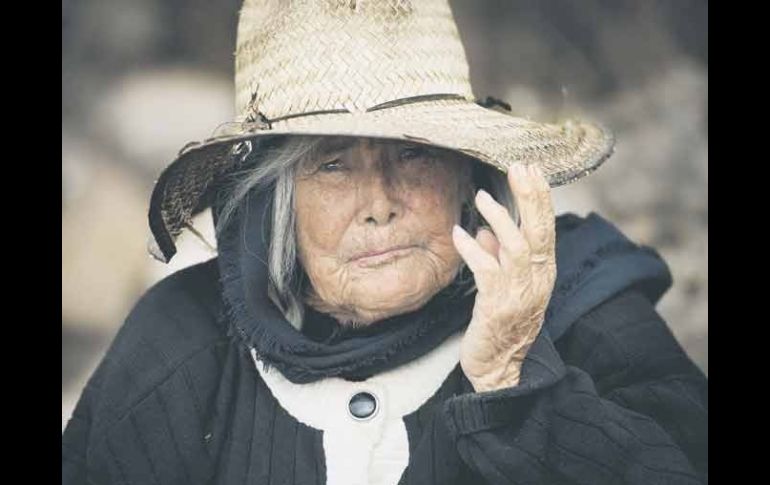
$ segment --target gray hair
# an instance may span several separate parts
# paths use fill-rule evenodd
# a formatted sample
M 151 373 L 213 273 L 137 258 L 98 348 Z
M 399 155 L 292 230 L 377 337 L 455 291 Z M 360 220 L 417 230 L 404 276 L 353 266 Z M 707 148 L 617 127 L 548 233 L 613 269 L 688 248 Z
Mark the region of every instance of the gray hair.
M 300 165 L 313 154 L 324 138 L 320 136 L 291 136 L 278 143 L 266 138 L 259 141 L 246 142 L 246 152 L 242 157 L 243 169 L 231 173 L 232 184 L 226 186 L 223 204 L 217 222 L 216 230 L 219 235 L 231 220 L 233 215 L 245 202 L 252 191 L 274 186 L 272 205 L 272 228 L 268 251 L 269 296 L 292 325 L 300 331 L 304 319 L 303 284 L 297 254 L 297 242 L 294 204 L 295 176 Z M 504 173 L 480 163 L 473 163 L 469 179 L 461 189 L 462 209 L 461 226 L 473 235 L 480 226 L 482 219 L 475 208 L 474 199 L 476 189 L 483 187 L 517 219 L 514 201 Z

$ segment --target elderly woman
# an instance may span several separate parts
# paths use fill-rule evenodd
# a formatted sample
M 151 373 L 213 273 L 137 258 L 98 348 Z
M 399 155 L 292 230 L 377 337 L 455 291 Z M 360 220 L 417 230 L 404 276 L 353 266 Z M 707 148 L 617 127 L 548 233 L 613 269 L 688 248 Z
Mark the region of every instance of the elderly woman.
M 241 13 L 235 71 L 240 119 L 227 133 L 185 148 L 159 179 L 149 209 L 156 256 L 167 261 L 176 251 L 174 239 L 196 213 L 210 205 L 217 230 L 218 257 L 174 274 L 148 291 L 134 308 L 83 394 L 63 436 L 63 483 L 182 484 L 305 483 L 356 484 L 474 484 L 479 483 L 690 484 L 707 482 L 707 381 L 682 350 L 653 306 L 672 283 L 667 268 L 654 250 L 635 245 L 599 216 L 554 215 L 548 190 L 589 173 L 609 156 L 613 140 L 605 128 L 576 120 L 555 126 L 522 120 L 471 97 L 463 51 L 446 1 L 318 2 L 247 1 Z

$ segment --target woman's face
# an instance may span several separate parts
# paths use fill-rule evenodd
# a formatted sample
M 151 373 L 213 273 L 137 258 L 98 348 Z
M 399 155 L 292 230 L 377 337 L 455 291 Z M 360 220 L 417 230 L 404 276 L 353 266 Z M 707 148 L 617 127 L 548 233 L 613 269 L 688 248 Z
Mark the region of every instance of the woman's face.
M 456 156 L 447 156 L 423 146 L 370 139 L 336 137 L 324 140 L 320 149 L 299 168 L 296 177 L 296 202 L 297 232 L 300 260 L 314 289 L 308 303 L 320 310 L 331 314 L 343 323 L 364 324 L 417 309 L 453 280 L 461 260 L 452 243 L 451 226 L 459 221 L 461 201 L 460 189 L 466 182 L 465 167 Z

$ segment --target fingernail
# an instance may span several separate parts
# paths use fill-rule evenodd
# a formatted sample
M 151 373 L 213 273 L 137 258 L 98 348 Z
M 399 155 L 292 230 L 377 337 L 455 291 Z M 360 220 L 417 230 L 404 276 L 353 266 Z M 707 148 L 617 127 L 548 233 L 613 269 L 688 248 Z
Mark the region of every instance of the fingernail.
M 479 189 L 477 193 L 477 196 L 488 199 L 492 199 L 491 195 L 483 189 Z

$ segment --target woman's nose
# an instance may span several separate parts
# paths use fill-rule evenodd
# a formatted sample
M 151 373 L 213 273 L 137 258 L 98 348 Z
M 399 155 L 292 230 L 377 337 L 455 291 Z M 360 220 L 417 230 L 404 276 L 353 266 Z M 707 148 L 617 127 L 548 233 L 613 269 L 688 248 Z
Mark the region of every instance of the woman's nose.
M 392 222 L 402 213 L 402 206 L 397 189 L 394 185 L 382 171 L 378 171 L 370 175 L 360 188 L 359 193 L 363 201 L 360 217 L 364 224 L 384 225 Z

